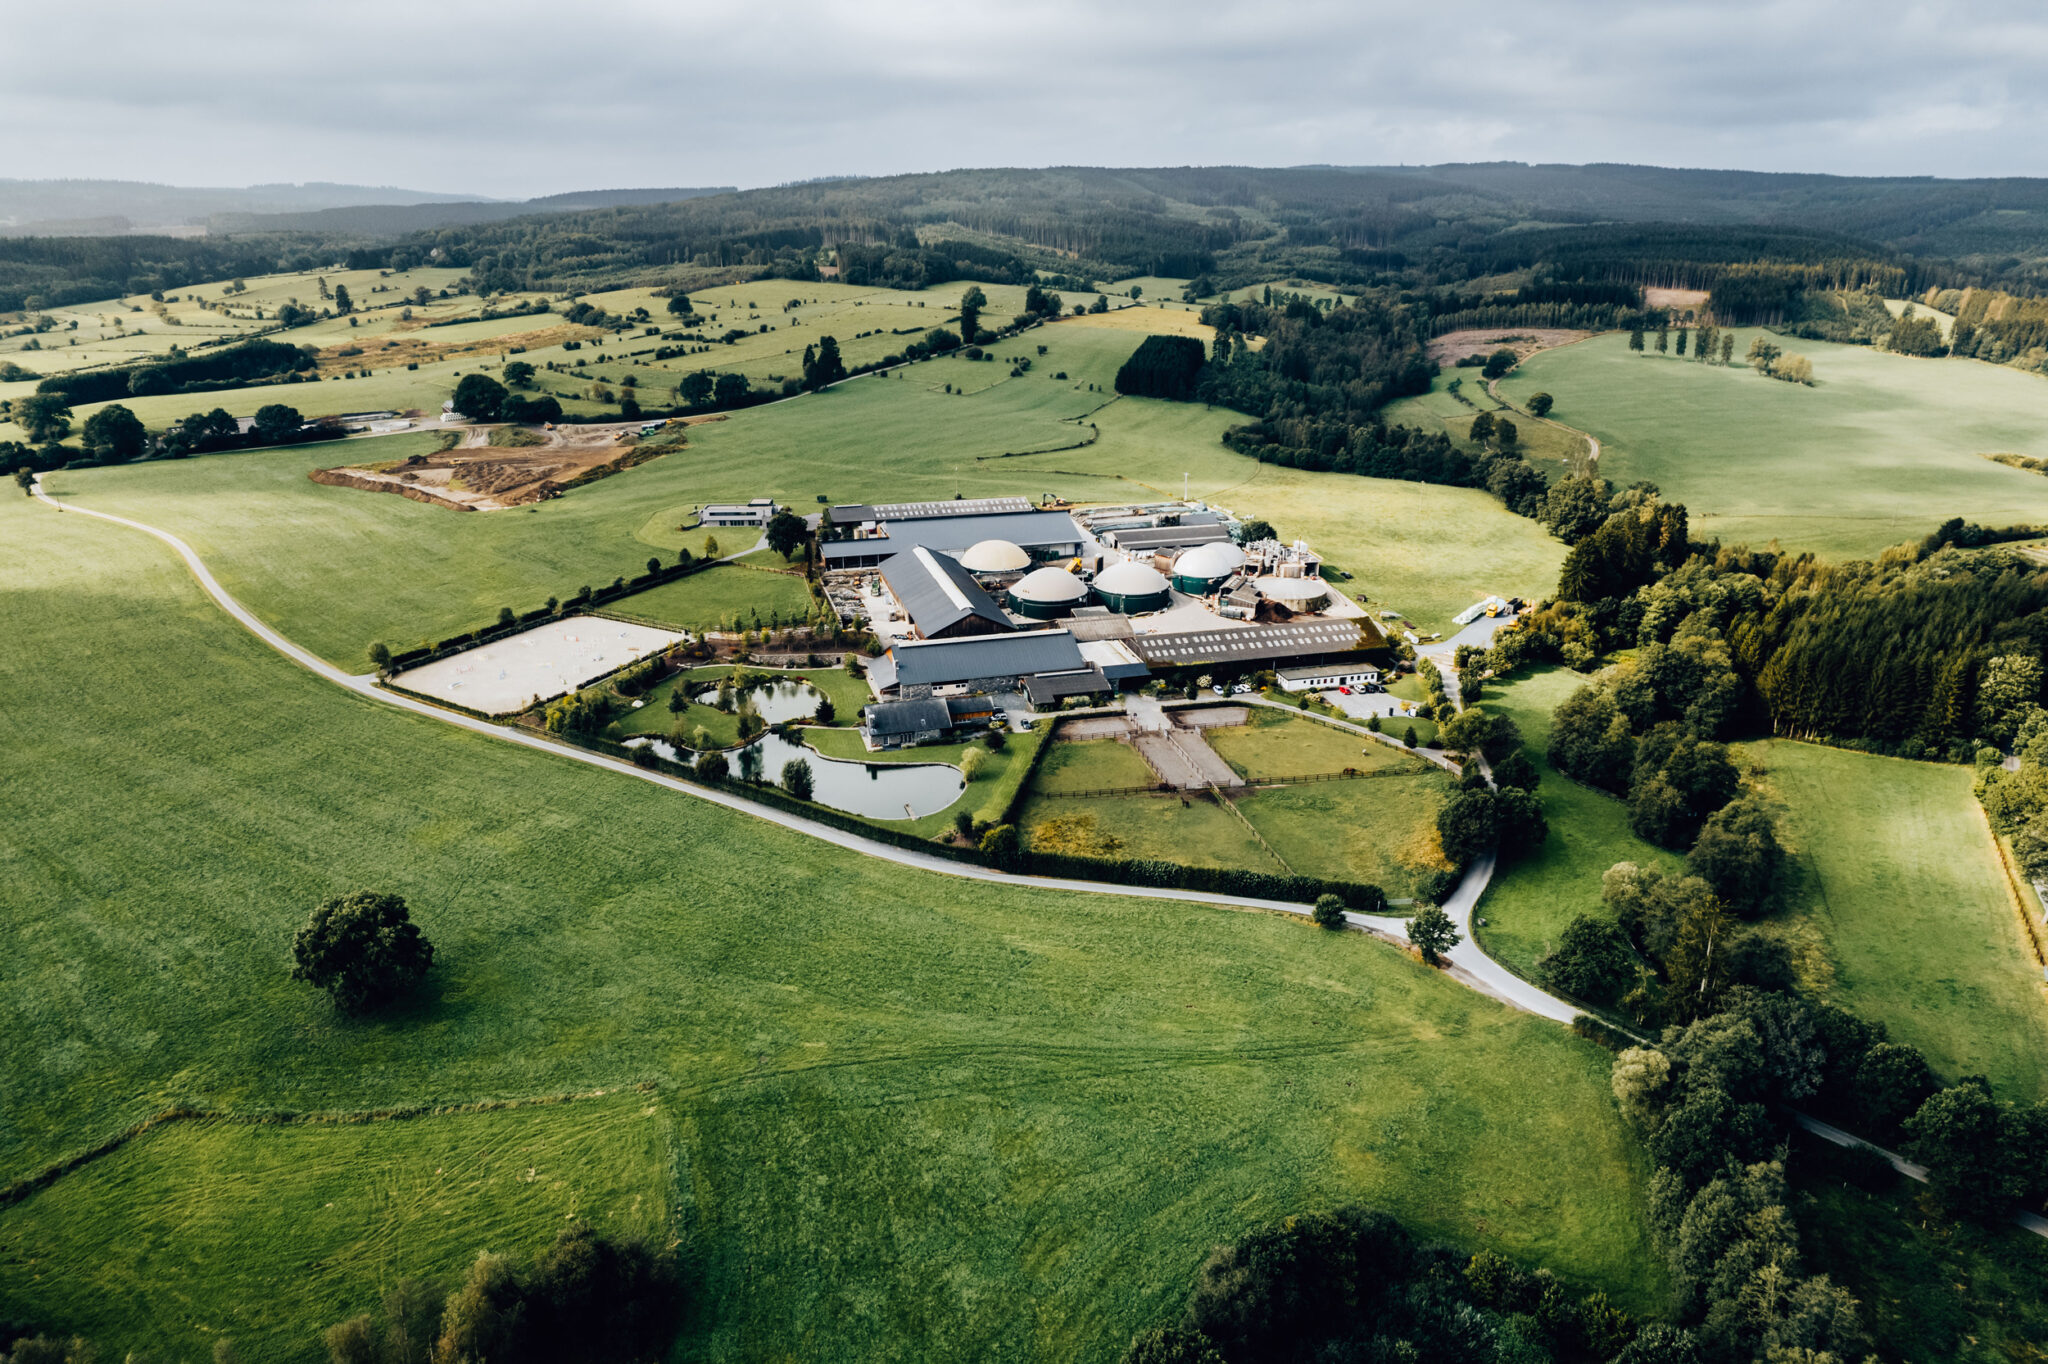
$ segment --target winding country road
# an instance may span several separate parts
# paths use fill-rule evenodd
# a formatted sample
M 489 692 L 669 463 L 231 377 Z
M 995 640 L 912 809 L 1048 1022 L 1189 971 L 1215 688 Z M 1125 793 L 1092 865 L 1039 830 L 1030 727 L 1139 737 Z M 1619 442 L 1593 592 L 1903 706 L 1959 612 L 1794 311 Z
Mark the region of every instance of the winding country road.
M 318 658 L 267 625 L 225 590 L 194 550 L 177 536 L 135 520 L 58 501 L 45 491 L 38 475 L 31 494 L 60 513 L 85 515 L 153 535 L 178 553 L 201 586 L 221 609 L 276 651 L 320 677 L 362 697 L 484 735 L 658 785 L 858 853 L 926 871 L 966 879 L 1082 893 L 1166 900 L 1307 915 L 1310 907 L 1285 901 L 1022 875 L 954 861 L 881 843 L 717 790 L 701 787 L 588 751 L 562 745 L 523 731 L 437 707 L 377 687 L 375 674 L 352 675 Z M 1519 1009 L 1566 1024 L 1583 1011 L 1518 976 L 1485 954 L 1472 938 L 1470 921 L 1496 867 L 1491 851 L 1476 861 L 1442 907 L 1461 933 L 1461 946 L 1444 955 L 1447 975 L 1461 984 Z M 1843 1146 L 1869 1145 L 1881 1152 L 1902 1175 L 1925 1183 L 1926 1170 L 1889 1151 L 1805 1115 L 1793 1113 L 1796 1122 L 1824 1139 Z M 1405 920 L 1346 912 L 1350 926 L 1405 948 Z M 2048 1219 L 2022 1211 L 2012 1219 L 2034 1234 L 2048 1238 Z M 1372 739 L 1388 743 L 1387 737 L 1350 723 L 1318 717 Z M 1261 699 L 1258 704 L 1293 710 Z

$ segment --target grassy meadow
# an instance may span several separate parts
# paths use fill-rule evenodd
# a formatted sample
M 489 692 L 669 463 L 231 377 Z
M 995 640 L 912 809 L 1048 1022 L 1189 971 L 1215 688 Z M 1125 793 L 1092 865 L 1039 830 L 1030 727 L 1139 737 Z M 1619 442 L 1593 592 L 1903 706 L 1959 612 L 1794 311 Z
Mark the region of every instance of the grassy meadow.
M 786 625 L 803 621 L 813 607 L 809 587 L 804 577 L 734 565 L 720 565 L 611 603 L 614 609 L 684 630 L 696 631 L 715 630 L 736 620 L 741 628 L 756 629 L 763 625 Z
M 1821 994 L 1864 1016 L 1885 1021 L 1894 1037 L 1920 1048 L 1942 1075 L 1984 1074 L 2001 1096 L 2028 1102 L 2048 1092 L 2048 989 L 2028 948 L 1967 768 L 1884 758 L 1812 745 L 1774 741 L 1744 746 L 1748 761 L 1763 768 L 1765 790 L 1784 810 L 1784 833 L 1799 865 L 1786 919 L 1825 948 L 1814 982 Z
M 1884 546 L 1918 538 L 1952 515 L 1993 526 L 2048 522 L 2048 480 L 1980 457 L 1997 451 L 2048 457 L 2048 387 L 2036 376 L 1970 360 L 1918 359 L 1857 347 L 1772 335 L 1785 351 L 1812 359 L 1815 387 L 1772 381 L 1738 363 L 1727 368 L 1629 351 L 1625 334 L 1613 334 L 1534 355 L 1501 382 L 1500 390 L 1520 404 L 1539 389 L 1555 395 L 1554 417 L 1601 439 L 1600 475 L 1619 486 L 1647 478 L 1689 509 L 1693 536 L 1761 546 L 1770 541 L 1836 558 L 1871 557 Z M 1735 331 L 1738 362 L 1758 332 Z
M 296 670 L 219 614 L 164 548 L 138 532 L 0 499 L 0 574 L 14 627 L 0 644 L 0 682 L 25 699 L 0 722 L 11 778 L 0 792 L 0 928 L 13 946 L 0 988 L 0 1172 L 18 1178 L 173 1104 L 230 1113 L 329 1112 L 537 1097 L 645 1084 L 675 1143 L 672 1222 L 700 1287 L 683 1357 L 1100 1358 L 1173 1309 L 1206 1248 L 1283 1211 L 1357 1200 L 1384 1206 L 1431 1233 L 1549 1265 L 1643 1310 L 1662 1300 L 1638 1205 L 1643 1163 L 1607 1097 L 1606 1054 L 1545 1022 L 1514 1014 L 1376 944 L 1272 915 L 973 884 L 853 857 L 743 815 L 377 705 Z M 486 1190 L 395 1259 L 352 1261 L 288 1291 L 265 1279 L 256 1252 L 304 1234 L 294 1209 L 334 1202 L 316 1161 L 264 1209 L 245 1200 L 271 1153 L 235 1138 L 221 1188 L 122 1174 L 212 1129 L 174 1129 L 76 1173 L 0 1215 L 0 1316 L 56 1320 L 119 1349 L 203 1353 L 213 1333 L 300 1342 L 274 1358 L 318 1359 L 315 1334 L 343 1304 L 368 1306 L 386 1272 L 458 1262 L 480 1248 L 530 1254 L 568 1214 L 629 1219 L 645 1209 L 646 1160 L 634 1155 L 552 1206 Z M 290 934 L 320 897 L 367 885 L 407 895 L 438 953 L 429 989 L 405 1009 L 352 1024 L 284 975 Z M 408 1188 L 441 1140 L 427 1124 L 376 1123 L 331 1139 L 361 1140 L 334 1188 Z M 160 1263 L 192 1266 L 170 1286 L 205 1317 L 121 1301 L 140 1236 Z M 218 1222 L 179 1215 L 194 1196 L 234 1222 L 249 1248 L 208 1253 Z M 359 1212 L 324 1234 L 343 1246 L 392 1224 Z
M 1682 870 L 1683 860 L 1634 836 L 1623 801 L 1567 778 L 1550 767 L 1546 756 L 1554 710 L 1586 680 L 1562 665 L 1537 665 L 1520 671 L 1510 682 L 1489 682 L 1480 703 L 1483 709 L 1511 717 L 1523 731 L 1525 752 L 1542 776 L 1538 792 L 1549 827 L 1547 842 L 1539 851 L 1496 874 L 1476 912 L 1487 922 L 1477 932 L 1486 952 L 1533 979 L 1538 960 L 1555 945 L 1559 934 L 1577 914 L 1607 915 L 1601 900 L 1601 877 L 1615 862 L 1628 861 L 1669 871 Z
M 0 1215 L 0 1299 L 30 1305 L 41 1318 L 101 1339 L 160 1341 L 199 1359 L 214 1339 L 229 1338 L 246 1360 L 312 1357 L 306 1325 L 351 1317 L 403 1278 L 452 1281 L 482 1250 L 538 1247 L 578 1220 L 617 1234 L 670 1238 L 675 1197 L 666 1114 L 653 1094 L 630 1091 L 564 1103 L 374 1122 L 263 1124 L 203 1120 L 160 1126 L 72 1173 Z

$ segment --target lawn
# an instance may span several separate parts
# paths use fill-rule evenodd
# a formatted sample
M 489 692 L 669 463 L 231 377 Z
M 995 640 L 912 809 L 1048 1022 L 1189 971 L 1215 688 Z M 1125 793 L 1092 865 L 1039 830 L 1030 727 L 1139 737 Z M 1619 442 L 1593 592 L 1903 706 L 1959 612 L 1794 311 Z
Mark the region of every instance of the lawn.
M 1607 1054 L 1543 1021 L 1513 1013 L 1367 939 L 1199 905 L 982 885 L 857 857 L 735 812 L 353 697 L 282 660 L 211 607 L 165 547 L 143 535 L 19 500 L 0 503 L 0 574 L 13 627 L 0 642 L 0 686 L 29 701 L 0 718 L 10 780 L 0 791 L 0 928 L 11 948 L 0 990 L 0 1176 L 21 1176 L 177 1102 L 230 1111 L 333 1111 L 553 1095 L 650 1082 L 677 1137 L 677 1219 L 699 1284 L 685 1355 L 734 1359 L 1103 1357 L 1173 1309 L 1206 1249 L 1255 1221 L 1304 1207 L 1367 1201 L 1465 1246 L 1488 1245 L 1608 1289 L 1637 1311 L 1662 1301 L 1640 1212 L 1643 1162 L 1607 1095 Z M 405 895 L 438 952 L 429 989 L 392 1015 L 348 1025 L 283 970 L 290 934 L 319 898 L 366 885 Z M 120 1195 L 128 1217 L 95 1219 L 35 1274 L 0 1260 L 0 1316 L 45 1318 L 91 1291 L 118 1294 L 125 1236 L 165 1192 L 154 1184 Z M 173 1322 L 128 1328 L 107 1320 L 106 1347 L 199 1352 Z M 329 1302 L 366 1299 L 378 1285 L 365 1265 L 295 1324 L 309 1361 Z M 188 1291 L 204 1305 L 232 1298 L 235 1266 L 216 1257 Z M 481 1227 L 448 1238 L 523 1254 L 543 1243 Z M 0 1243 L 18 1245 L 31 1204 L 0 1211 Z M 258 1243 L 289 1233 L 251 1213 L 236 1232 Z M 136 695 L 150 697 L 150 723 L 131 724 Z
M 1517 449 L 1535 466 L 1553 478 L 1563 475 L 1588 452 L 1586 438 L 1568 429 L 1495 402 L 1487 392 L 1477 369 L 1446 369 L 1433 378 L 1429 393 L 1395 400 L 1384 407 L 1381 414 L 1389 423 L 1416 427 L 1426 431 L 1442 431 L 1461 451 L 1476 455 L 1485 445 L 1470 438 L 1470 425 L 1480 411 L 1489 411 L 1513 421 L 1517 430 Z M 1460 383 L 1455 393 L 1449 387 L 1453 382 Z
M 1773 336 L 1772 343 L 1812 359 L 1815 387 L 1770 381 L 1739 363 L 1727 368 L 1629 352 L 1625 335 L 1616 334 L 1536 354 L 1501 383 L 1501 391 L 1519 403 L 1540 389 L 1555 395 L 1554 418 L 1594 434 L 1602 441 L 1601 475 L 1618 486 L 1647 478 L 1689 509 L 1693 536 L 1761 546 L 1769 541 L 1834 557 L 1871 557 L 1884 546 L 1918 538 L 1952 515 L 1993 526 L 2048 521 L 2048 481 L 1979 457 L 1994 451 L 2048 457 L 2048 388 L 2039 377 L 1975 361 L 1902 357 L 1867 348 Z M 1758 332 L 1736 331 L 1738 360 Z
M 1477 911 L 1487 924 L 1477 931 L 1486 952 L 1532 978 L 1539 958 L 1554 946 L 1563 928 L 1580 913 L 1604 918 L 1600 879 L 1615 862 L 1630 861 L 1669 870 L 1682 870 L 1682 859 L 1640 840 L 1630 829 L 1625 805 L 1614 797 L 1572 781 L 1551 768 L 1546 757 L 1554 708 L 1585 683 L 1584 677 L 1558 665 L 1536 665 L 1522 671 L 1512 681 L 1488 683 L 1480 708 L 1511 717 L 1523 731 L 1525 752 L 1542 775 L 1538 793 L 1551 832 L 1540 851 L 1496 873 Z
M 650 689 L 643 698 L 645 705 L 622 716 L 617 722 L 622 734 L 668 736 L 680 720 L 686 732 L 702 725 L 720 747 L 738 743 L 737 716 L 691 700 L 680 715 L 668 709 L 674 690 L 679 684 L 692 694 L 716 686 L 719 679 L 735 671 L 733 665 L 713 665 L 686 670 Z M 852 677 L 841 668 L 799 669 L 764 669 L 747 667 L 743 670 L 779 679 L 803 679 L 831 699 L 835 707 L 833 726 L 851 726 L 857 724 L 859 710 L 873 699 L 864 679 Z M 856 747 L 862 746 L 850 728 L 846 733 Z M 812 730 L 822 735 L 833 731 Z
M 808 584 L 803 577 L 731 565 L 721 565 L 668 582 L 609 604 L 620 612 L 682 629 L 697 631 L 730 628 L 757 629 L 764 625 L 789 625 L 805 620 L 813 606 Z
M 1122 787 L 1155 785 L 1159 778 L 1131 745 L 1114 739 L 1057 742 L 1042 762 L 1033 783 L 1034 795 L 1051 795 Z
M 1826 951 L 1821 992 L 1859 1015 L 1884 1022 L 1894 1037 L 1918 1047 L 1944 1077 L 1985 1074 L 2001 1096 L 2025 1102 L 2043 1096 L 2048 1056 L 2048 993 L 2026 943 L 1966 768 L 1877 757 L 1811 745 L 1775 741 L 1745 746 L 1747 760 L 1766 768 L 1765 790 L 1784 807 L 1783 830 L 1799 867 L 1787 918 L 1788 928 L 1809 928 Z
M 379 1122 L 268 1125 L 200 1120 L 156 1128 L 32 1196 L 0 1217 L 0 1301 L 32 1308 L 41 1318 L 100 1341 L 158 1340 L 189 1358 L 205 1357 L 213 1339 L 230 1338 L 244 1359 L 303 1359 L 314 1355 L 310 1329 L 374 1308 L 379 1294 L 404 1278 L 426 1278 L 446 1290 L 482 1249 L 530 1251 L 580 1219 L 607 1231 L 667 1239 L 674 1194 L 662 1108 L 654 1095 L 629 1091 L 615 1097 Z

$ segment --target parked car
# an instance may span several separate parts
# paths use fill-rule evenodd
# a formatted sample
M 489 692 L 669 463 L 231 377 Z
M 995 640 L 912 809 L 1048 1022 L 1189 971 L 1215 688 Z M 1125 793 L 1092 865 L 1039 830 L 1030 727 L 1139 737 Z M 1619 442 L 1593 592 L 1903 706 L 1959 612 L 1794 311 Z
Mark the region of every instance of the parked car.
M 1219 685 L 1214 685 L 1211 689 L 1214 695 L 1221 697 L 1226 694 L 1223 686 Z
M 1232 694 L 1241 695 L 1250 693 L 1253 689 L 1249 684 L 1241 683 L 1232 688 Z
M 1353 689 L 1349 686 L 1341 686 L 1338 688 L 1339 694 L 1347 696 L 1353 694 Z

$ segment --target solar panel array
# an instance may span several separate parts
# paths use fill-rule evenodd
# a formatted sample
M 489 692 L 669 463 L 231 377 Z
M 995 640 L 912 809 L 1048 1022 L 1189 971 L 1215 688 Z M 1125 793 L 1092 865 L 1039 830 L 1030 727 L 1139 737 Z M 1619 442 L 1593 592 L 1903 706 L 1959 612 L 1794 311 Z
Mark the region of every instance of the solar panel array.
M 1241 661 L 1306 654 L 1348 652 L 1361 648 L 1361 630 L 1352 621 L 1317 621 L 1271 626 L 1138 636 L 1129 643 L 1148 663 L 1173 664 Z

